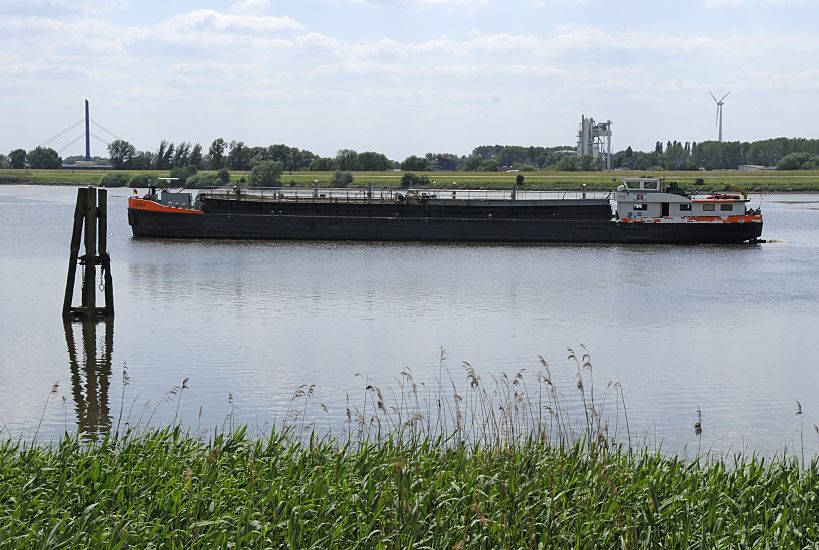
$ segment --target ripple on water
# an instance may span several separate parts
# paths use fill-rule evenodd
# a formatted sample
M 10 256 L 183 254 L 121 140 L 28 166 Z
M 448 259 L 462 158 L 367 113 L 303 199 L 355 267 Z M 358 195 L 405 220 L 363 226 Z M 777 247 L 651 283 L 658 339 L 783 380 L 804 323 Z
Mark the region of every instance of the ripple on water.
M 566 348 L 585 344 L 591 353 L 598 399 L 611 379 L 623 385 L 630 420 L 636 431 L 671 450 L 697 447 L 692 427 L 698 405 L 703 413 L 703 446 L 723 450 L 742 447 L 771 454 L 798 438 L 801 418 L 807 427 L 819 422 L 819 406 L 811 391 L 819 382 L 812 358 L 819 356 L 818 321 L 819 215 L 807 205 L 816 197 L 786 197 L 799 204 L 781 204 L 765 199 L 765 237 L 783 242 L 756 246 L 518 246 L 393 243 L 216 242 L 132 240 L 125 217 L 125 195 L 111 194 L 109 232 L 117 308 L 110 365 L 88 372 L 87 356 L 105 361 L 102 327 L 89 345 L 75 328 L 78 368 L 73 373 L 60 316 L 74 189 L 0 187 L 0 263 L 5 277 L 0 289 L 0 417 L 15 434 L 33 433 L 52 385 L 59 380 L 61 390 L 48 405 L 39 437 L 54 437 L 89 414 L 87 405 L 107 401 L 108 424 L 115 423 L 121 406 L 132 422 L 152 416 L 155 423 L 173 421 L 177 403 L 167 392 L 189 378 L 180 403 L 180 418 L 190 428 L 223 426 L 227 418 L 262 426 L 286 415 L 295 391 L 301 384 L 316 384 L 306 414 L 319 425 L 344 426 L 347 405 L 363 408 L 367 382 L 378 384 L 387 395 L 399 391 L 400 371 L 409 367 L 426 392 L 437 386 L 441 348 L 445 348 L 444 377 L 462 391 L 466 385 L 463 361 L 475 366 L 485 384 L 522 370 L 529 391 L 535 392 L 539 353 L 550 363 L 553 379 L 572 406 L 576 406 L 576 367 L 567 360 Z M 126 365 L 131 378 L 123 399 L 122 371 Z M 804 417 L 794 416 L 795 400 L 803 402 Z M 610 386 L 606 408 L 617 415 Z M 805 442 L 817 451 L 817 437 Z M 107 397 L 98 392 L 107 379 Z

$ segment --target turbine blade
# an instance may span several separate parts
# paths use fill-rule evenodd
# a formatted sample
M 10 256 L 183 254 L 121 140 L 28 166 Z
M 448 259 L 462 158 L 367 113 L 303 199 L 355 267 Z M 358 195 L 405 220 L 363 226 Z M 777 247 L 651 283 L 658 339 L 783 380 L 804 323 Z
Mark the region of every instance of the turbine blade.
M 709 90 L 709 93 L 715 102 L 717 102 L 717 100 L 713 93 Z
M 731 91 L 730 91 L 724 95 L 720 100 L 721 103 L 729 94 L 730 96 Z

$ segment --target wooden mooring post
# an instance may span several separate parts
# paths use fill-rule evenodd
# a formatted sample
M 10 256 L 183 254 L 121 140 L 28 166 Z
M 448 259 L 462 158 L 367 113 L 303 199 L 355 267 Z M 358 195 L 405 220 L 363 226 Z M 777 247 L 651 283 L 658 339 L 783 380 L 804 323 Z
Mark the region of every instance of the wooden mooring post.
M 113 286 L 110 268 L 110 258 L 107 251 L 107 190 L 89 187 L 78 189 L 77 200 L 75 208 L 67 279 L 62 314 L 64 319 L 72 321 L 90 321 L 114 318 Z M 72 301 L 78 264 L 82 266 L 81 306 L 72 308 Z M 104 291 L 105 307 L 96 307 L 96 268 L 98 264 L 101 270 L 100 290 Z M 85 255 L 79 255 L 81 237 L 84 237 Z

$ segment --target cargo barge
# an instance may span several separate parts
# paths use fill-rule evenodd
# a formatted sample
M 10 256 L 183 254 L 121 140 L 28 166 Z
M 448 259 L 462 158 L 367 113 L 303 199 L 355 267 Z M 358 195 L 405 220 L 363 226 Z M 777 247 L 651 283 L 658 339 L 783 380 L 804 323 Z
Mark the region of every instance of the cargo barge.
M 294 190 L 286 189 L 225 189 L 201 191 L 193 202 L 191 193 L 156 192 L 152 187 L 144 197 L 134 196 L 128 201 L 128 219 L 135 237 L 198 239 L 343 240 L 550 243 L 728 243 L 759 242 L 763 221 L 761 211 L 747 208 L 748 198 L 741 194 L 689 195 L 675 185 L 666 186 L 658 178 L 626 178 L 614 192 L 602 197 L 587 197 L 585 192 L 574 197 L 518 192 L 483 192 L 428 190 L 385 191 L 333 189 Z

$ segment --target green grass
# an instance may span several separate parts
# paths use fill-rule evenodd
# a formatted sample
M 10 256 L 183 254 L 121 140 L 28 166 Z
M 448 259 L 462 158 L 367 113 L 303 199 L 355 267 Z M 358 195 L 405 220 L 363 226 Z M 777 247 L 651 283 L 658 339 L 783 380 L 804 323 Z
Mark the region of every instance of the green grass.
M 669 181 L 676 181 L 691 189 L 712 190 L 723 188 L 727 184 L 737 185 L 749 191 L 761 191 L 784 192 L 799 191 L 812 192 L 819 191 L 819 171 L 786 171 L 748 172 L 724 171 L 700 172 L 594 172 L 590 173 L 541 171 L 520 173 L 526 178 L 524 188 L 536 190 L 578 190 L 586 183 L 588 190 L 606 190 L 617 186 L 623 177 L 650 175 L 662 177 Z M 97 185 L 106 172 L 81 170 L 21 170 L 1 169 L 0 174 L 0 183 L 88 185 Z M 449 188 L 512 188 L 517 173 L 431 172 L 425 174 L 435 182 L 434 187 Z M 369 183 L 379 187 L 399 187 L 401 172 L 385 172 L 355 172 L 353 187 L 366 187 Z M 284 172 L 281 184 L 311 187 L 317 182 L 324 187 L 328 186 L 332 172 L 304 172 L 296 171 L 291 174 Z M 168 177 L 168 171 L 124 171 L 130 174 L 145 173 L 161 177 Z M 247 172 L 231 172 L 233 182 L 247 176 Z M 704 183 L 694 184 L 699 177 Z
M 11 442 L 0 444 L 0 525 L 5 547 L 70 547 L 252 548 L 275 547 L 306 548 L 445 548 L 632 547 L 785 547 L 801 548 L 819 541 L 818 469 L 815 462 L 803 470 L 795 459 L 769 462 L 758 459 L 698 463 L 647 452 L 591 452 L 581 441 L 562 449 L 531 439 L 521 444 L 484 448 L 425 438 L 403 443 L 389 438 L 356 446 L 332 439 L 295 443 L 286 433 L 273 431 L 265 440 L 248 440 L 244 428 L 203 441 L 171 428 L 138 435 L 128 434 L 89 445 L 69 436 L 54 446 L 27 447 Z
M 307 411 L 314 386 L 305 385 L 296 390 L 283 423 L 262 438 L 250 438 L 245 427 L 231 427 L 228 432 L 199 437 L 176 426 L 162 429 L 133 428 L 88 441 L 78 434 L 48 445 L 6 440 L 0 444 L 0 545 L 11 548 L 123 548 L 127 547 L 184 548 L 464 548 L 615 547 L 636 548 L 807 547 L 819 542 L 819 464 L 786 454 L 772 461 L 753 456 L 681 458 L 634 446 L 620 384 L 610 384 L 595 394 L 591 360 L 570 350 L 569 359 L 576 371 L 571 394 L 556 389 L 549 364 L 543 361 L 530 390 L 522 372 L 484 383 L 469 364 L 464 364 L 465 390 L 443 381 L 445 353 L 442 349 L 440 377 L 431 384 L 420 384 L 405 370 L 389 403 L 380 388 L 368 383 L 360 409 L 348 405 L 345 427 L 320 437 Z M 178 407 L 187 381 L 169 391 L 170 405 Z M 614 428 L 607 407 L 615 407 Z

